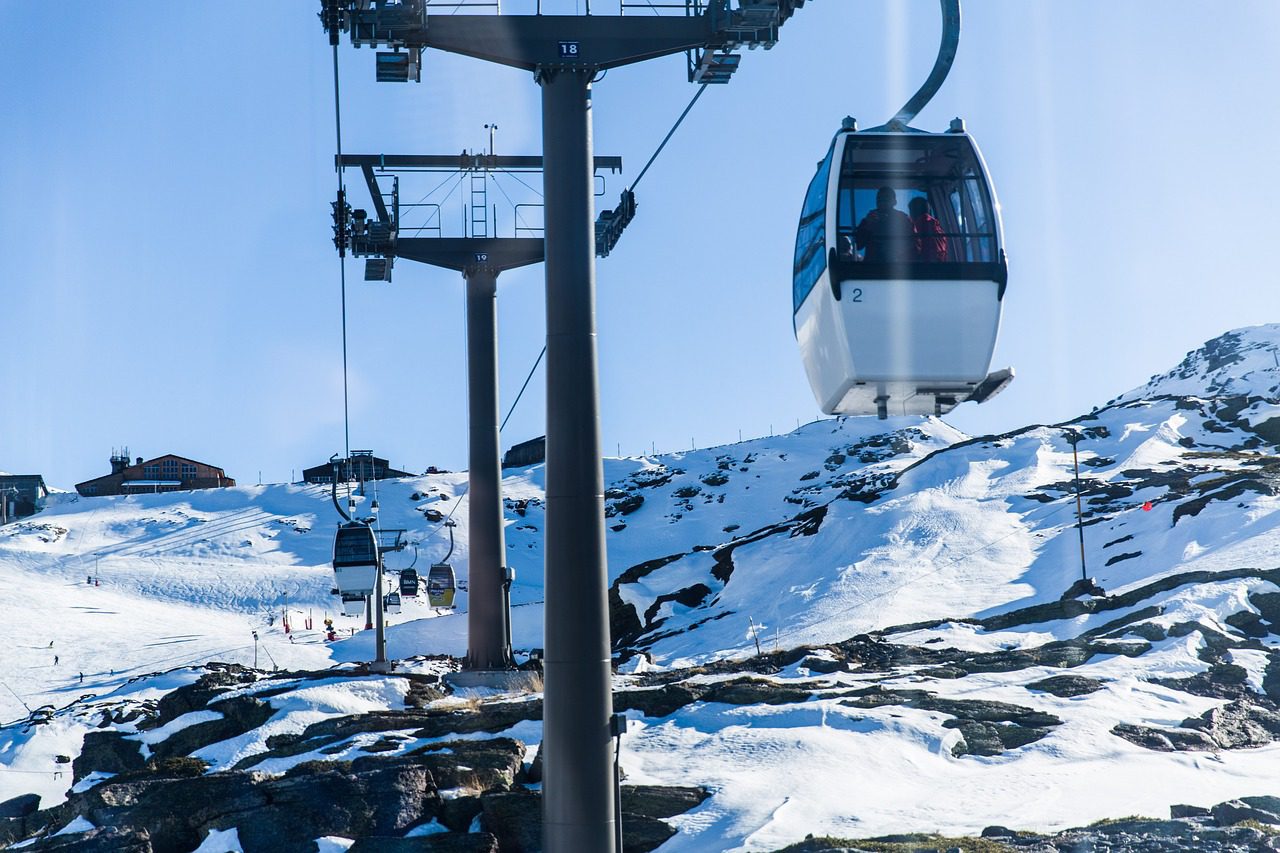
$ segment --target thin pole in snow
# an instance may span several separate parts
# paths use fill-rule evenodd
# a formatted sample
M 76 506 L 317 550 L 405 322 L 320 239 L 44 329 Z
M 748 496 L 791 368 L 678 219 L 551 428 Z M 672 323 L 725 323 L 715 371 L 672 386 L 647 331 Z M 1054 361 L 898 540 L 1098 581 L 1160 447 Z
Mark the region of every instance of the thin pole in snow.
M 1078 450 L 1078 444 L 1082 437 L 1080 433 L 1071 430 L 1068 434 L 1068 441 L 1072 444 L 1075 476 L 1075 493 L 1077 513 L 1077 524 L 1079 540 L 1082 580 L 1087 581 L 1087 575 L 1082 514 L 1081 489 L 1079 469 Z

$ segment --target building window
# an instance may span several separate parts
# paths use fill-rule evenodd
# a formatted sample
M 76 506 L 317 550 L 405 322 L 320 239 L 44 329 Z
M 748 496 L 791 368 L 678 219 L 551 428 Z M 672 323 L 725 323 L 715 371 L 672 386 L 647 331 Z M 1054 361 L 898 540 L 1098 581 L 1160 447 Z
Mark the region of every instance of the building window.
M 196 467 L 194 464 L 184 463 L 181 465 L 182 479 L 194 479 L 197 475 Z
M 144 466 L 144 476 L 147 478 L 156 478 L 159 476 L 160 466 L 156 464 L 149 464 Z

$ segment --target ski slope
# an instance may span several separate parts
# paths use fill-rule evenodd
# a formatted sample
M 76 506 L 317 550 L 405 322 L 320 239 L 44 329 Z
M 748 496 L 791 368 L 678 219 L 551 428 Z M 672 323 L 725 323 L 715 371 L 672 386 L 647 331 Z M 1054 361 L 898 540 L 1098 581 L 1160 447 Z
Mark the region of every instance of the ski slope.
M 1280 547 L 1275 441 L 1280 440 L 1280 325 L 1233 331 L 1190 353 L 1177 368 L 1065 425 L 1033 425 L 1003 436 L 968 437 L 936 418 L 822 420 L 783 435 L 698 451 L 605 461 L 611 612 L 621 665 L 617 688 L 654 689 L 654 671 L 703 688 L 726 675 L 677 672 L 807 645 L 839 665 L 829 672 L 802 662 L 754 674 L 774 687 L 801 687 L 807 699 L 737 704 L 697 700 L 663 716 L 632 709 L 622 760 L 633 783 L 705 785 L 713 797 L 673 822 L 680 830 L 663 851 L 771 850 L 813 833 L 849 836 L 908 831 L 976 832 L 993 823 L 1045 830 L 1134 813 L 1162 815 L 1173 801 L 1208 804 L 1237 796 L 1280 793 L 1273 773 L 1277 745 L 1162 751 L 1117 736 L 1116 726 L 1165 731 L 1233 702 L 1266 703 L 1268 668 L 1280 666 L 1280 638 L 1241 627 L 1261 618 Z M 310 670 L 371 657 L 371 637 L 358 619 L 334 618 L 347 639 L 325 645 L 316 629 L 334 607 L 328 563 L 336 514 L 323 487 L 271 485 L 163 495 L 87 499 L 61 494 L 35 517 L 0 528 L 0 593 L 14 641 L 0 666 L 0 716 L 16 721 L 41 704 L 61 707 L 95 694 L 26 739 L 5 728 L 0 754 L 0 799 L 34 789 L 52 802 L 65 795 L 64 782 L 43 776 L 52 755 L 75 753 L 99 703 L 181 682 L 182 674 L 132 681 L 135 676 L 213 659 Z M 544 471 L 541 465 L 506 472 L 507 554 L 514 570 L 513 637 L 519 651 L 542 646 Z M 439 474 L 377 484 L 381 526 L 405 530 L 421 568 L 446 556 L 448 537 L 429 509 L 459 521 L 453 561 L 465 586 L 468 550 L 465 474 Z M 927 692 L 932 700 L 1000 702 L 1059 718 L 1036 739 L 990 756 L 955 750 L 965 739 L 951 711 L 864 701 L 868 689 Z M 387 631 L 390 657 L 466 652 L 465 589 L 456 614 L 439 614 L 410 599 Z M 1098 684 L 1086 695 L 1058 696 L 1030 687 L 1069 665 L 1035 657 L 1064 644 L 1099 644 L 1069 671 Z M 1109 594 L 1134 600 L 1104 612 L 1061 612 L 1060 598 L 1081 575 L 1080 530 L 1089 575 Z M 350 700 L 325 693 L 281 708 L 271 731 L 298 731 L 318 716 L 351 712 Z M 874 664 L 851 656 L 850 638 L 871 634 L 930 663 Z M 370 710 L 395 709 L 403 697 L 387 685 L 355 689 Z M 1194 680 L 1228 671 L 1239 674 L 1238 692 L 1207 695 Z M 244 756 L 268 749 L 261 733 L 207 754 Z M 1077 527 L 1072 436 L 1078 433 L 1083 527 Z M 957 673 L 967 660 L 1005 655 L 1018 664 Z M 540 725 L 528 720 L 506 734 L 536 744 Z M 387 558 L 393 571 L 413 561 L 412 549 Z M 267 765 L 279 773 L 308 757 L 304 754 Z

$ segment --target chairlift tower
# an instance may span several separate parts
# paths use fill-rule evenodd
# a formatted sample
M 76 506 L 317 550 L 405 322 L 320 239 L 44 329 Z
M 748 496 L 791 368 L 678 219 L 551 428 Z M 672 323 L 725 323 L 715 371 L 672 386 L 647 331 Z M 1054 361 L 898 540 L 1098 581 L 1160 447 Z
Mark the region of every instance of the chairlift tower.
M 498 204 L 488 204 L 489 186 L 499 172 L 526 185 L 520 175 L 541 180 L 542 157 L 486 154 L 434 155 L 337 155 L 337 168 L 361 170 L 374 212 L 351 208 L 345 198 L 334 205 L 336 243 L 365 260 L 365 280 L 389 282 L 397 258 L 461 272 L 466 284 L 466 301 L 469 444 L 468 493 L 470 544 L 468 600 L 468 651 L 464 664 L 467 683 L 483 683 L 485 674 L 512 670 L 509 589 L 504 530 L 498 388 L 497 279 L 502 271 L 544 262 L 543 231 L 535 204 L 511 202 L 509 235 L 498 215 Z M 460 227 L 450 229 L 441 203 L 431 202 L 401 203 L 401 181 L 424 175 L 434 184 L 443 175 L 447 183 L 456 175 L 462 190 Z M 626 192 L 618 209 L 604 218 L 613 244 L 635 210 Z M 595 157 L 594 171 L 621 172 L 621 157 Z
M 805 0 L 700 0 L 663 4 L 671 15 L 626 16 L 627 9 L 650 12 L 658 8 L 645 0 L 618 0 L 618 15 L 591 15 L 588 0 L 585 15 L 502 14 L 500 0 L 449 2 L 444 13 L 428 15 L 429 0 L 321 0 L 321 19 L 334 46 L 345 31 L 354 45 L 391 48 L 376 55 L 378 79 L 400 82 L 420 78 L 423 50 L 432 48 L 531 71 L 542 92 L 545 205 L 545 261 L 547 316 L 547 367 L 546 564 L 543 837 L 547 853 L 621 850 L 616 769 L 612 766 L 611 741 L 619 728 L 612 712 L 609 623 L 595 316 L 595 234 L 593 228 L 591 86 L 600 71 L 685 52 L 691 83 L 726 83 L 739 65 L 741 47 L 773 47 L 781 26 Z

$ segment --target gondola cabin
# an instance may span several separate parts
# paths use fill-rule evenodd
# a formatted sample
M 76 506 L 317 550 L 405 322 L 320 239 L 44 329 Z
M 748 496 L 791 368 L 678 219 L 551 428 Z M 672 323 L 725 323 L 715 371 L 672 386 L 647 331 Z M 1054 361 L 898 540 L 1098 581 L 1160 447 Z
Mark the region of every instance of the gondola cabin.
M 384 596 L 384 612 L 391 614 L 398 614 L 402 612 L 402 600 L 399 592 L 390 592 Z
M 376 584 L 380 556 L 375 532 L 369 525 L 359 522 L 350 522 L 340 526 L 335 536 L 333 565 L 335 576 L 335 585 L 343 596 L 354 595 L 362 598 L 372 594 Z
M 432 608 L 450 608 L 454 606 L 454 600 L 456 592 L 456 579 L 452 566 L 446 562 L 432 565 L 428 575 L 427 584 L 428 601 Z
M 1012 380 L 1011 369 L 988 374 L 1000 324 L 1008 275 L 998 205 L 979 150 L 958 119 L 949 133 L 873 130 L 859 132 L 850 120 L 838 134 L 808 187 L 798 230 L 793 269 L 794 328 L 810 384 L 824 413 L 849 415 L 913 415 L 945 413 L 962 401 L 986 401 Z
M 366 597 L 358 594 L 342 594 L 341 598 L 342 604 L 342 612 L 344 616 L 353 617 L 361 617 L 366 615 Z
M 399 587 L 400 595 L 407 597 L 417 597 L 419 589 L 419 576 L 416 570 L 411 568 L 401 570 L 399 581 Z

